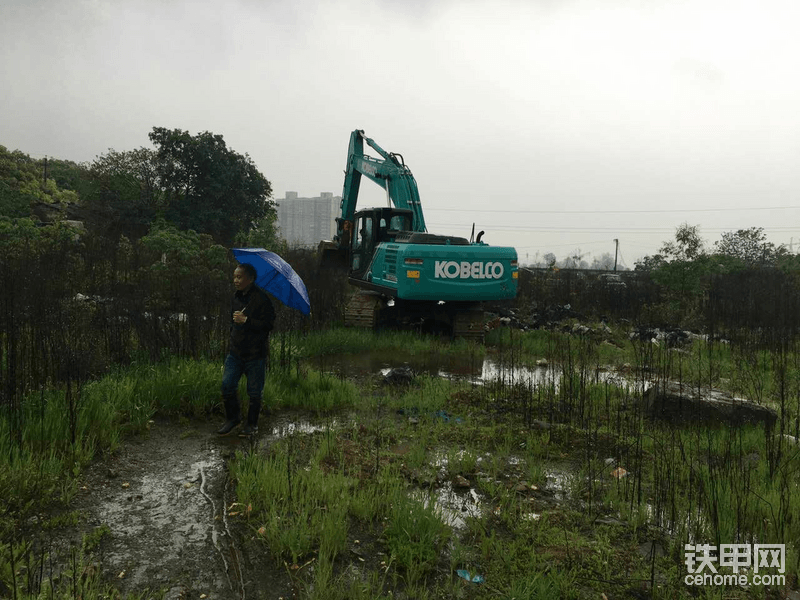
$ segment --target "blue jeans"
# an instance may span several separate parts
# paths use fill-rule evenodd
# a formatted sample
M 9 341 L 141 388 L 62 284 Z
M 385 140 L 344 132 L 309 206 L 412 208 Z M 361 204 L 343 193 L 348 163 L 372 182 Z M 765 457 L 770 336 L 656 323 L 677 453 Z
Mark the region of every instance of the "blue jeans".
M 247 380 L 247 392 L 249 397 L 253 400 L 260 402 L 262 397 L 265 380 L 266 359 L 262 358 L 245 361 L 237 357 L 232 354 L 228 354 L 225 360 L 223 377 L 222 382 L 222 395 L 226 398 L 236 397 L 239 382 L 243 374 Z

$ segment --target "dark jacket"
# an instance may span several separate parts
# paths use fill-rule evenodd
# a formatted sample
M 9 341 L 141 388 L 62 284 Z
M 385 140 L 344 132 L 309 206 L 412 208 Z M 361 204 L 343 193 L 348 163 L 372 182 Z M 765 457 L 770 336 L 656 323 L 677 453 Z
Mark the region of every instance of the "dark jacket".
M 266 358 L 269 333 L 273 328 L 275 317 L 275 312 L 271 301 L 265 293 L 253 284 L 247 293 L 238 291 L 234 294 L 231 305 L 231 320 L 229 352 L 245 361 L 261 358 Z M 239 324 L 232 321 L 234 311 L 243 311 L 247 319 L 245 323 Z

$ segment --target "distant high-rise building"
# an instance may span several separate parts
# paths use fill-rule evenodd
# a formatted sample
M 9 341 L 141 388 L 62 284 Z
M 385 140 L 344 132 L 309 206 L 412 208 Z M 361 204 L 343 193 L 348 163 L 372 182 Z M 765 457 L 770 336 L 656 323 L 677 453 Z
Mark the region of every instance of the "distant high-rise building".
M 277 199 L 277 212 L 280 235 L 293 247 L 310 247 L 315 248 L 321 240 L 326 239 L 330 240 L 336 232 L 335 218 L 339 215 L 341 200 L 341 196 L 335 196 L 330 192 L 322 192 L 319 197 L 305 198 L 298 198 L 297 192 L 287 191 L 284 199 Z

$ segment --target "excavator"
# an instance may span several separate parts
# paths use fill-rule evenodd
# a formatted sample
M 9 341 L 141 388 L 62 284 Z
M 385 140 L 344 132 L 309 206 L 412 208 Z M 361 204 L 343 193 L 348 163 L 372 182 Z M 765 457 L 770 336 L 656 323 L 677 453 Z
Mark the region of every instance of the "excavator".
M 320 242 L 318 252 L 322 267 L 338 267 L 347 272 L 349 283 L 358 288 L 345 309 L 345 325 L 378 328 L 385 326 L 418 327 L 424 331 L 447 333 L 454 337 L 482 340 L 484 331 L 483 302 L 515 298 L 517 290 L 518 264 L 516 249 L 509 247 L 491 246 L 482 241 L 483 230 L 470 239 L 427 232 L 416 181 L 401 154 L 387 152 L 360 130 L 354 130 L 350 137 L 340 216 L 336 218 L 336 234 L 333 240 Z M 356 210 L 362 175 L 386 190 L 387 206 Z M 365 143 L 378 154 L 379 159 L 364 153 Z

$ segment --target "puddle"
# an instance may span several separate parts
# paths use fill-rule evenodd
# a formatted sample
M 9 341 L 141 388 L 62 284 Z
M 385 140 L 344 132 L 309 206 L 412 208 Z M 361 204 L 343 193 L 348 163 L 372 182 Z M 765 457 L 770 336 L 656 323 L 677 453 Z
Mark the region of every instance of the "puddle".
M 122 592 L 165 589 L 167 598 L 183 597 L 191 591 L 211 597 L 232 597 L 241 595 L 242 583 L 238 567 L 238 554 L 228 529 L 226 507 L 227 498 L 225 457 L 231 450 L 231 440 L 213 438 L 204 433 L 181 430 L 169 425 L 155 425 L 146 438 L 134 440 L 108 466 L 98 465 L 96 473 L 86 475 L 86 489 L 77 500 L 83 503 L 91 526 L 107 525 L 111 533 L 103 543 L 103 563 Z
M 555 500 L 561 502 L 568 500 L 571 495 L 571 488 L 574 478 L 574 474 L 568 470 L 560 468 L 548 467 L 544 469 L 546 478 L 545 489 L 553 494 Z
M 309 365 L 324 372 L 332 373 L 345 377 L 363 376 L 378 373 L 385 374 L 394 367 L 404 366 L 409 367 L 417 374 L 426 374 L 435 376 L 469 378 L 480 378 L 483 370 L 484 359 L 478 356 L 473 359 L 438 355 L 418 355 L 395 353 L 389 356 L 366 352 L 361 354 L 354 354 L 320 357 L 309 361 Z
M 314 433 L 329 431 L 337 428 L 341 425 L 337 419 L 331 419 L 329 423 L 322 425 L 313 423 L 307 420 L 291 420 L 287 419 L 280 422 L 273 423 L 267 438 L 279 439 L 296 434 L 301 434 L 310 435 Z
M 519 365 L 510 365 L 491 357 L 468 359 L 436 355 L 432 356 L 396 355 L 390 358 L 368 353 L 358 355 L 345 355 L 312 360 L 308 363 L 321 371 L 344 377 L 360 376 L 378 373 L 385 376 L 394 368 L 405 367 L 410 368 L 414 373 L 455 380 L 466 380 L 476 384 L 498 381 L 508 385 L 522 384 L 534 387 L 551 387 L 558 391 L 562 377 L 562 370 L 556 365 L 530 367 Z M 591 383 L 601 383 L 606 382 L 621 387 L 641 386 L 640 380 L 634 382 L 612 370 L 597 369 L 587 375 Z
M 170 472 L 161 471 L 157 474 L 145 474 L 139 482 L 131 483 L 127 490 L 128 494 L 120 499 L 115 495 L 97 506 L 97 515 L 123 540 L 134 540 L 146 535 L 149 527 L 154 527 L 170 533 L 161 541 L 163 552 L 167 555 L 177 555 L 205 542 L 208 537 L 216 535 L 212 528 L 203 526 L 207 512 L 214 512 L 201 492 L 211 478 L 217 478 L 224 469 L 224 463 L 216 449 L 210 449 L 210 458 L 185 465 L 178 465 Z M 123 559 L 128 558 L 123 551 L 118 558 Z
M 459 462 L 469 453 L 461 450 L 450 456 L 444 451 L 435 452 L 430 464 L 438 470 L 438 480 L 443 482 L 440 487 L 426 490 L 415 490 L 411 496 L 422 502 L 427 507 L 432 500 L 437 512 L 445 523 L 456 529 L 466 528 L 466 518 L 471 517 L 480 517 L 485 513 L 486 507 L 485 501 L 474 487 L 456 489 L 448 478 L 448 466 L 450 458 Z M 567 466 L 551 466 L 543 468 L 546 480 L 540 490 L 557 502 L 564 502 L 570 499 L 574 476 Z M 518 456 L 510 455 L 503 462 L 508 468 L 517 469 L 524 464 L 525 460 Z M 475 457 L 476 466 L 480 466 L 492 460 L 492 455 L 488 453 Z M 535 521 L 541 518 L 541 513 L 530 512 L 523 515 L 522 518 Z M 468 478 L 474 477 L 491 480 L 491 476 L 483 472 L 478 472 Z
M 511 367 L 487 358 L 477 365 L 466 368 L 435 368 L 435 365 L 424 365 L 421 369 L 409 364 L 403 364 L 404 367 L 410 367 L 416 374 L 425 374 L 446 379 L 465 379 L 475 383 L 483 383 L 494 380 L 499 380 L 512 385 L 516 383 L 537 385 L 536 386 L 554 383 L 557 388 L 557 383 L 560 378 L 560 373 L 544 367 L 529 368 L 520 366 Z M 389 366 L 383 366 L 377 371 L 385 376 L 395 367 Z
M 462 491 L 456 491 L 450 482 L 445 482 L 438 488 L 427 490 L 415 490 L 411 493 L 411 497 L 421 502 L 426 508 L 433 502 L 435 511 L 445 524 L 455 529 L 465 529 L 467 524 L 466 519 L 470 517 L 480 518 L 484 511 L 483 503 L 477 491 L 473 487 Z

